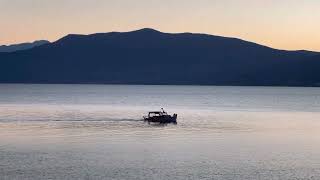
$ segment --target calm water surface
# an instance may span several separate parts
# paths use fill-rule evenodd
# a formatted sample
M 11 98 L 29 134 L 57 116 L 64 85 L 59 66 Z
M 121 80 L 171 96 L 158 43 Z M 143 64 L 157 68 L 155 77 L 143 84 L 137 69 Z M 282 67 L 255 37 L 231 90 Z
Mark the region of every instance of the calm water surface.
M 320 179 L 320 88 L 314 88 L 232 87 L 180 86 L 73 85 L 4 85 L 0 86 L 0 179 L 28 179 L 32 180 L 43 179 L 161 179 L 220 179 L 241 180 Z M 166 108 L 171 113 L 178 113 L 178 125 L 159 126 L 145 124 L 140 118 L 148 111 L 157 110 L 162 107 Z

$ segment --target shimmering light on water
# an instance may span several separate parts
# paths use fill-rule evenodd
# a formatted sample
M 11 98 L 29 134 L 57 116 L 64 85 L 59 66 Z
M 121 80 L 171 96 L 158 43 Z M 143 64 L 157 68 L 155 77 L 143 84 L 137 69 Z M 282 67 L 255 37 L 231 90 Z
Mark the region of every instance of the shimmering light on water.
M 186 86 L 122 86 L 100 85 L 0 85 L 0 174 L 2 179 L 319 179 L 320 169 L 320 88 L 278 88 L 256 87 L 208 87 Z M 171 113 L 175 112 L 179 114 L 178 125 L 149 125 L 140 120 L 143 114 L 150 110 L 156 110 L 163 106 Z

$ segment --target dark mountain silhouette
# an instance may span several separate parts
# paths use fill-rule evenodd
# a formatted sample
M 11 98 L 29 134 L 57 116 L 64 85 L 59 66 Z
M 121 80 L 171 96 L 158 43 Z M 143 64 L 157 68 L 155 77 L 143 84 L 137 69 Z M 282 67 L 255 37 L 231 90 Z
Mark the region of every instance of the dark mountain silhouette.
M 25 43 L 10 45 L 4 45 L 0 46 L 0 52 L 12 52 L 21 50 L 25 50 L 33 48 L 39 46 L 50 43 L 49 41 L 43 40 L 37 40 L 39 41 L 35 41 L 31 43 Z
M 239 39 L 201 34 L 184 33 L 176 34 L 163 33 L 152 29 L 144 29 L 125 33 L 116 32 L 87 35 L 79 35 L 71 34 L 55 42 L 27 50 L 10 53 L 0 53 L 0 83 L 93 83 L 116 84 L 167 84 L 228 85 L 309 86 L 320 86 L 320 72 L 316 72 L 320 67 L 320 53 L 305 51 L 287 51 L 274 49 L 254 43 L 245 41 Z

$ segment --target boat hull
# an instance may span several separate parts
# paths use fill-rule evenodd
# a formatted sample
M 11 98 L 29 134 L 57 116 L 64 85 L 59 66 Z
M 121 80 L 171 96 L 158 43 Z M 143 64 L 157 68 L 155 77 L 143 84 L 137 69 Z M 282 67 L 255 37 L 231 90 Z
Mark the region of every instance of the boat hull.
M 172 116 L 168 115 L 162 116 L 148 117 L 144 117 L 144 120 L 147 122 L 152 123 L 156 123 L 167 124 L 172 123 L 177 124 L 177 116 L 176 114 Z

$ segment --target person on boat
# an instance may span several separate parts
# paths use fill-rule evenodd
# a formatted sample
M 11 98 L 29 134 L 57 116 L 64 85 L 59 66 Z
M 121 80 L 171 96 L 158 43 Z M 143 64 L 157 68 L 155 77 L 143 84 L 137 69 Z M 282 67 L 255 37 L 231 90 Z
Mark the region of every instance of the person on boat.
M 164 115 L 168 114 L 164 111 L 164 108 L 161 108 L 163 116 Z

